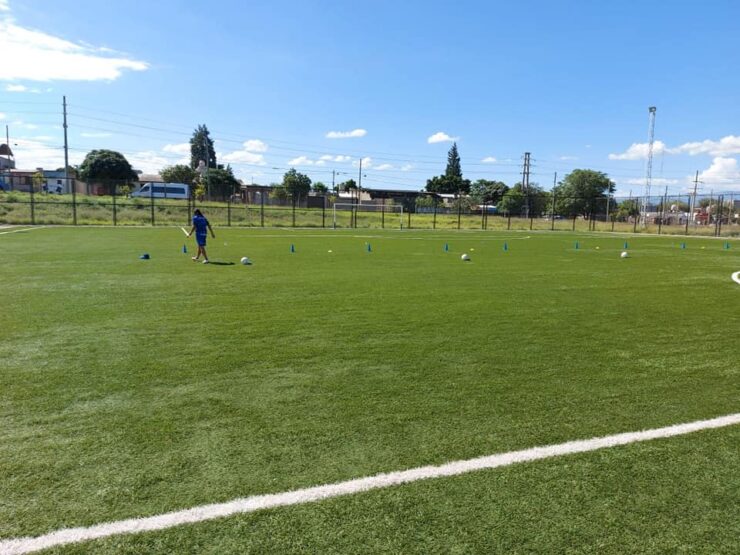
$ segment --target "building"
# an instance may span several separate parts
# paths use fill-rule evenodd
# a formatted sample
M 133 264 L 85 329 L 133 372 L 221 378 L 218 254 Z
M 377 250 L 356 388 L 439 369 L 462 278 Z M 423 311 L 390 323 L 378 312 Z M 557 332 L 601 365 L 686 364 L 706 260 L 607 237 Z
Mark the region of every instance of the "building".
M 6 169 L 0 172 L 0 187 L 7 191 L 30 192 L 32 186 L 35 193 L 46 193 L 65 194 L 73 192 L 71 188 L 77 184 L 74 175 L 70 175 L 69 180 L 65 180 L 64 171 L 48 170 L 38 168 L 34 170 L 12 169 Z M 38 182 L 34 184 L 34 179 L 38 179 L 38 174 L 41 174 L 41 178 Z
M 14 156 L 8 144 L 0 144 L 0 170 L 15 169 L 15 163 Z

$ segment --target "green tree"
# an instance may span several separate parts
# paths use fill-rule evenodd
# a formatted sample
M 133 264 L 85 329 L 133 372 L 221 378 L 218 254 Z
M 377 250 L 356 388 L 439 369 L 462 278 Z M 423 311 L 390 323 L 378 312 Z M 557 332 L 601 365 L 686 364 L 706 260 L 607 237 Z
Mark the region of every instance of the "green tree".
M 121 153 L 110 150 L 100 149 L 102 150 L 94 150 L 88 153 L 79 168 L 79 178 L 88 182 L 100 182 L 107 190 L 110 195 L 118 183 L 127 183 L 133 181 L 138 181 L 138 174 L 134 171 L 129 163 Z
M 183 164 L 177 164 L 179 165 L 168 166 L 159 171 L 164 182 L 175 183 L 182 183 L 192 185 L 195 181 L 197 177 L 197 174 L 194 169 L 187 165 Z
M 418 212 L 424 212 L 431 211 L 430 209 L 441 206 L 442 202 L 440 198 L 439 198 L 434 195 L 428 195 L 424 196 L 420 196 L 416 197 L 415 202 L 415 206 Z
M 495 205 L 502 199 L 504 195 L 510 188 L 502 182 L 480 179 L 472 183 L 470 193 L 471 197 L 476 204 Z
M 552 191 L 556 196 L 556 209 L 559 214 L 572 217 L 578 215 L 588 216 L 606 210 L 606 196 L 614 192 L 614 184 L 605 173 L 593 170 L 583 169 L 576 169 L 566 176 Z
M 629 199 L 623 201 L 619 203 L 615 213 L 615 217 L 617 221 L 627 221 L 631 217 L 636 217 L 640 214 L 640 209 L 638 201 L 634 199 Z
M 269 194 L 270 198 L 275 199 L 282 202 L 287 200 L 290 196 L 288 192 L 286 187 L 282 184 L 272 184 L 270 190 Z
M 505 193 L 503 197 L 497 206 L 500 213 L 509 214 L 518 216 L 526 214 L 527 199 L 529 207 L 529 214 L 534 217 L 547 213 L 550 207 L 550 194 L 544 191 L 535 183 L 530 183 L 528 195 L 525 195 L 521 183 L 517 183 Z
M 339 190 L 343 192 L 348 192 L 353 191 L 357 189 L 357 185 L 355 181 L 352 179 L 350 179 L 344 182 L 343 182 L 338 185 Z
M 324 183 L 320 182 L 315 182 L 312 187 L 312 190 L 317 193 L 324 194 L 328 192 L 328 188 Z
M 286 189 L 288 193 L 292 198 L 294 203 L 299 202 L 301 197 L 307 196 L 310 190 L 311 184 L 311 179 L 306 175 L 296 171 L 293 167 L 283 175 L 283 185 Z
M 210 168 L 205 178 L 206 186 L 210 196 L 214 196 L 225 200 L 232 195 L 240 190 L 240 183 L 234 176 L 232 168 L 228 165 L 225 169 L 219 168 Z
M 44 175 L 42 171 L 36 171 L 32 177 L 32 186 L 34 191 L 41 191 L 45 182 Z
M 470 181 L 463 178 L 460 159 L 456 143 L 453 144 L 448 153 L 446 170 L 444 174 L 427 180 L 426 191 L 444 194 L 465 194 L 469 192 L 471 186 Z
M 199 125 L 194 131 L 190 140 L 191 160 L 190 166 L 193 170 L 197 168 L 200 160 L 205 161 L 208 168 L 218 168 L 214 144 L 206 125 Z

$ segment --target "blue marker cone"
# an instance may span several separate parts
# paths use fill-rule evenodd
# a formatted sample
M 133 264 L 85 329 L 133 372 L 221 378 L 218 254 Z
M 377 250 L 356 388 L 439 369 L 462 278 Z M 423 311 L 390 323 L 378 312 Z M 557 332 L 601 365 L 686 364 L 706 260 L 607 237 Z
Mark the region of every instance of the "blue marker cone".
M 445 243 L 444 246 L 444 252 L 448 252 L 449 248 L 448 243 Z
M 579 243 L 577 240 L 575 243 L 575 250 L 578 250 L 579 248 Z
M 730 248 L 730 244 L 729 242 L 725 242 L 724 247 L 725 250 L 729 250 Z
M 372 252 L 372 249 L 370 243 L 367 243 L 367 252 Z
M 686 244 L 687 243 L 683 242 L 680 245 L 681 250 L 686 248 Z
M 290 247 L 290 251 L 291 253 L 295 253 L 295 249 L 294 244 L 291 244 Z
M 187 248 L 185 244 L 184 244 L 182 248 L 182 253 L 186 254 L 187 252 Z
M 625 241 L 623 247 L 624 249 L 628 249 L 628 242 Z
M 506 251 L 508 251 L 508 244 L 506 241 L 503 246 L 503 250 Z

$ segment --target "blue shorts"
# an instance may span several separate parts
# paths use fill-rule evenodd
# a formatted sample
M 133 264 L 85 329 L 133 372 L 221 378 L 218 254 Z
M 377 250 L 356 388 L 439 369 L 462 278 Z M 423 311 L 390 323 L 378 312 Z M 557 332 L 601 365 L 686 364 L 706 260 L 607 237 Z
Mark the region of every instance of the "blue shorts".
M 197 234 L 196 232 L 196 241 L 198 245 L 202 247 L 206 246 L 206 242 L 207 234 Z

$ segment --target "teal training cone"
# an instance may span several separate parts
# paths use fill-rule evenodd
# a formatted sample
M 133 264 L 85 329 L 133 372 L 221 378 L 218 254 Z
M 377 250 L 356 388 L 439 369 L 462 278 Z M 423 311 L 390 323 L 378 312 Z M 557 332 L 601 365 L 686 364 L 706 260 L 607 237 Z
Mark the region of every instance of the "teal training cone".
M 725 242 L 724 247 L 725 250 L 729 250 L 730 248 L 730 244 L 729 242 Z
M 625 241 L 623 247 L 624 249 L 628 249 L 628 242 Z
M 290 247 L 290 252 L 293 253 L 295 252 L 295 249 L 294 244 L 291 244 Z
M 448 243 L 445 243 L 444 246 L 444 252 L 448 252 L 449 248 Z
M 367 243 L 367 247 L 366 248 L 367 252 L 372 252 L 372 248 L 370 244 L 371 243 Z
M 680 245 L 681 250 L 682 249 L 685 249 L 686 247 L 686 243 L 682 242 Z
M 187 252 L 187 248 L 185 244 L 183 244 L 182 251 L 182 253 L 186 254 Z
M 503 246 L 503 250 L 506 251 L 508 251 L 508 244 L 506 241 Z
M 575 243 L 575 250 L 578 250 L 579 248 L 579 243 L 577 240 Z

